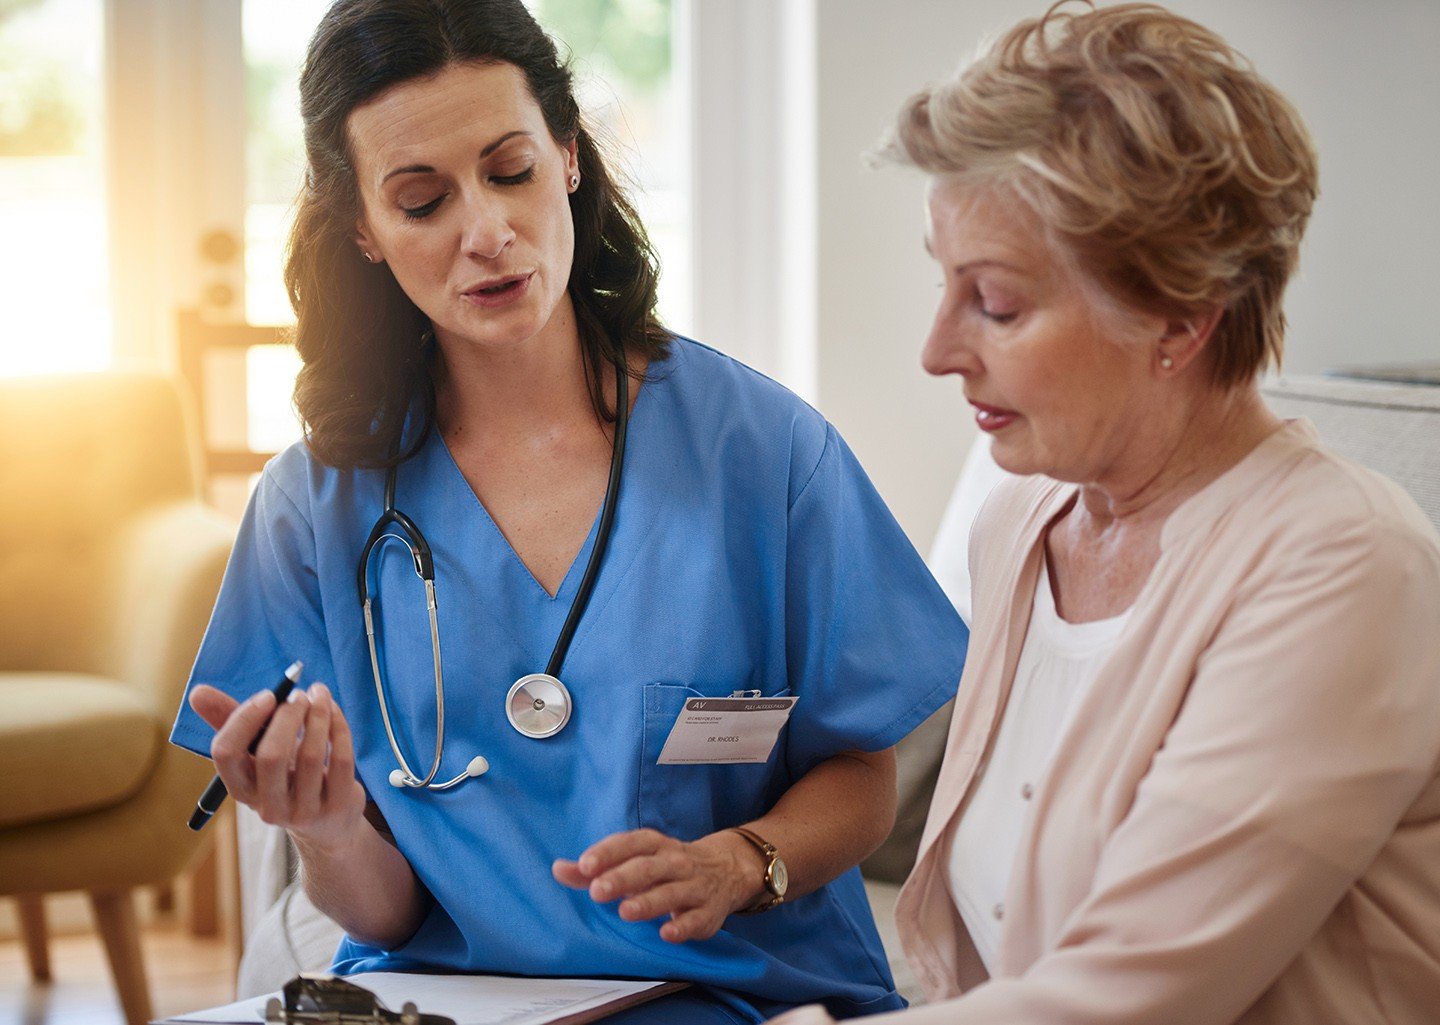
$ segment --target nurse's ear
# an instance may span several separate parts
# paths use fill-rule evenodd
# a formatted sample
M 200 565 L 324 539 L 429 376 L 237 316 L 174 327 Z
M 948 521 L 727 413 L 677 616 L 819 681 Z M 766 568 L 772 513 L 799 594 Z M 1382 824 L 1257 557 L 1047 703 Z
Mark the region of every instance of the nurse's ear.
M 359 250 L 361 256 L 367 263 L 376 264 L 384 262 L 384 256 L 372 239 L 363 215 L 356 220 L 356 232 L 353 238 Z
M 573 193 L 577 191 L 581 183 L 578 159 L 578 137 L 572 137 L 563 147 L 565 158 L 565 176 L 568 193 Z

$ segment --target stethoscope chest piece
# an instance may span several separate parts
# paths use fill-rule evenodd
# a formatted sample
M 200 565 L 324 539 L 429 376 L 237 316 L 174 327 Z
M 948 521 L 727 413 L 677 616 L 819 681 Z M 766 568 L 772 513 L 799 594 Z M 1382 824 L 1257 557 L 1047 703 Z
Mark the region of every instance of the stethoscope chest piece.
M 534 673 L 521 678 L 512 685 L 506 698 L 506 714 L 511 725 L 521 734 L 536 739 L 548 738 L 560 732 L 569 721 L 572 711 L 572 700 L 569 691 L 558 678 L 544 673 Z

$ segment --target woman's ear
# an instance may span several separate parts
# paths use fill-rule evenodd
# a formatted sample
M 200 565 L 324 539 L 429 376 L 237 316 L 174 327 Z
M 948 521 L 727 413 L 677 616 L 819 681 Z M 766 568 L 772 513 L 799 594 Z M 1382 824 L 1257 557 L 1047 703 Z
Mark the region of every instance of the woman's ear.
M 565 146 L 565 170 L 564 175 L 569 191 L 574 192 L 579 185 L 578 141 L 578 137 L 572 137 Z
M 384 258 L 369 234 L 363 216 L 356 220 L 356 229 L 354 240 L 359 250 L 361 256 L 367 263 L 376 264 L 384 262 Z
M 1182 319 L 1167 320 L 1157 347 L 1156 357 L 1160 373 L 1173 374 L 1186 368 L 1202 353 L 1209 342 L 1224 312 L 1223 307 L 1216 307 L 1207 312 Z

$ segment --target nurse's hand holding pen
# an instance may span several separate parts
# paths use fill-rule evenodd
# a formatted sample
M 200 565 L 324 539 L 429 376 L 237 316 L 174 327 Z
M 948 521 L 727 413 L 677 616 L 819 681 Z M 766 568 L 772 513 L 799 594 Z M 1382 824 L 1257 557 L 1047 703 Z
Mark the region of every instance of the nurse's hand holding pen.
M 397 946 L 417 930 L 428 908 L 428 899 L 405 858 L 366 819 L 366 795 L 355 775 L 354 752 L 349 726 L 327 687 L 317 682 L 306 690 L 295 690 L 279 709 L 270 690 L 260 691 L 242 703 L 214 687 L 198 684 L 190 694 L 190 705 L 216 732 L 210 755 L 231 797 L 253 808 L 265 823 L 284 827 L 294 840 L 305 869 L 301 876 L 311 901 L 357 939 L 385 947 Z M 248 749 L 261 730 L 265 731 L 252 755 Z

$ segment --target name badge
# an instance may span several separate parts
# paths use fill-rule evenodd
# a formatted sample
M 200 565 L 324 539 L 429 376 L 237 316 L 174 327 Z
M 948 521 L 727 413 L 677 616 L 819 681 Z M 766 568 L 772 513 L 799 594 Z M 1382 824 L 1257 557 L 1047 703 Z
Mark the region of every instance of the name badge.
M 762 763 L 768 761 L 782 728 L 788 719 L 798 697 L 761 698 L 757 697 L 732 697 L 728 698 L 693 698 L 687 700 L 674 725 L 659 756 L 657 764 L 697 764 Z

